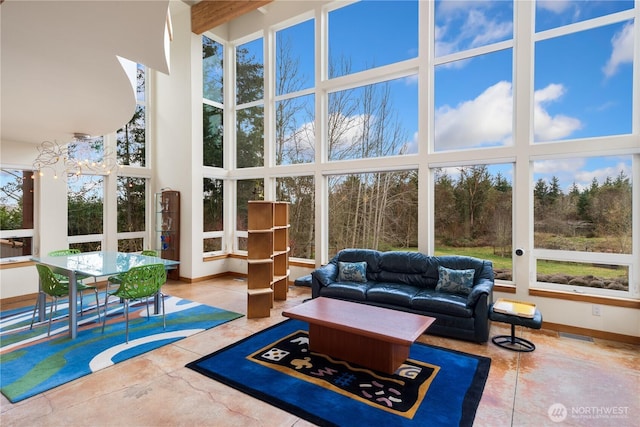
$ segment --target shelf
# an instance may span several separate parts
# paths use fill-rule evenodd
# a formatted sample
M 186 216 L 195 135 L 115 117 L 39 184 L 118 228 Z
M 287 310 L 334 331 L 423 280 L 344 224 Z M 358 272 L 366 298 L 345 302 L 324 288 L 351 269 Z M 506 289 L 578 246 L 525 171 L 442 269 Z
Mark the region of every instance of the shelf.
M 287 299 L 288 281 L 288 275 L 284 275 L 282 276 L 278 276 L 276 280 L 274 280 L 273 287 L 273 296 L 275 300 L 283 301 Z
M 284 279 L 288 279 L 289 275 L 289 271 L 287 270 L 286 274 L 282 275 L 274 275 L 274 278 L 273 282 L 275 283 Z
M 250 278 L 248 281 L 248 289 L 262 289 L 270 287 L 273 279 L 273 263 L 248 263 L 248 274 Z
M 288 250 L 289 238 L 288 228 L 280 228 L 274 230 L 273 235 L 273 250 L 282 252 Z
M 273 202 L 263 201 L 249 201 L 248 204 L 249 213 L 248 222 L 248 229 L 253 230 L 270 230 L 273 226 L 273 219 L 274 213 Z
M 269 317 L 273 301 L 273 292 L 270 288 L 268 289 L 248 291 L 248 296 L 247 317 L 250 318 Z
M 261 258 L 257 259 L 249 259 L 247 260 L 249 264 L 269 264 L 273 263 L 273 259 L 271 258 Z
M 248 291 L 248 295 L 255 295 L 272 294 L 273 292 L 274 291 L 270 288 L 263 288 L 261 289 L 249 289 Z
M 249 259 L 267 259 L 271 257 L 273 249 L 273 233 L 257 232 L 259 233 L 251 232 L 248 235 L 248 239 L 247 246 Z
M 288 257 L 286 253 L 278 256 L 274 256 L 273 261 L 274 259 L 273 266 L 274 276 L 284 276 L 288 274 L 289 265 L 288 261 Z
M 286 300 L 288 287 L 289 273 L 289 226 L 288 222 L 289 204 L 285 202 L 248 201 L 248 236 L 247 243 L 248 279 L 247 284 L 248 292 L 247 309 L 248 317 L 265 317 L 270 315 L 269 311 L 273 304 L 273 300 Z
M 288 226 L 289 222 L 289 202 L 274 202 L 274 218 L 273 225 L 277 227 L 280 226 Z

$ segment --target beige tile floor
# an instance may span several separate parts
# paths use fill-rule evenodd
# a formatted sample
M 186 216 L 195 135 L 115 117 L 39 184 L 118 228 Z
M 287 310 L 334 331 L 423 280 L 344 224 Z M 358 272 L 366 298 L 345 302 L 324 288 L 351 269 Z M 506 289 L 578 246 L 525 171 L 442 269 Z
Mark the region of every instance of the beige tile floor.
M 269 318 L 251 320 L 244 317 L 113 366 L 13 405 L 0 396 L 0 423 L 2 427 L 39 425 L 60 426 L 308 426 L 308 422 L 205 377 L 185 367 L 190 362 L 284 319 L 280 314 L 284 308 L 296 305 L 311 296 L 308 288 L 290 287 L 287 301 L 276 303 Z M 489 377 L 475 419 L 475 426 L 637 426 L 640 418 L 640 346 L 636 346 L 600 340 L 590 341 L 562 336 L 551 330 L 520 330 L 516 332 L 535 342 L 537 349 L 531 353 L 517 353 L 499 348 L 491 343 L 477 344 L 425 335 L 419 339 L 423 342 L 490 357 L 492 361 Z M 246 314 L 246 281 L 229 277 L 189 284 L 170 281 L 163 289 L 166 293 Z M 550 407 L 562 404 L 569 414 L 562 422 L 553 421 L 548 414 Z M 491 335 L 510 333 L 508 326 L 493 323 Z M 417 423 L 428 427 L 428 422 Z

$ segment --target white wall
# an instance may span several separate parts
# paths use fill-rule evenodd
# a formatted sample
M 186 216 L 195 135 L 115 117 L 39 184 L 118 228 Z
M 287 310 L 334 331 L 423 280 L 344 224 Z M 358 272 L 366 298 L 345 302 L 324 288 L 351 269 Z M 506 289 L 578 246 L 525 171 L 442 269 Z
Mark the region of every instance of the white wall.
M 192 119 L 190 72 L 190 33 L 186 30 L 190 25 L 190 8 L 182 2 L 171 2 L 170 9 L 173 28 L 173 40 L 170 45 L 170 75 L 153 72 L 151 100 L 153 113 L 150 119 L 152 147 L 152 167 L 154 171 L 154 191 L 169 189 L 179 191 L 181 198 L 181 233 L 180 244 L 181 258 L 180 275 L 184 277 L 193 277 L 192 268 L 188 260 L 192 258 L 192 252 L 190 246 L 191 239 L 189 235 L 192 230 L 191 211 L 192 200 L 191 165 L 192 142 L 191 133 L 193 128 Z

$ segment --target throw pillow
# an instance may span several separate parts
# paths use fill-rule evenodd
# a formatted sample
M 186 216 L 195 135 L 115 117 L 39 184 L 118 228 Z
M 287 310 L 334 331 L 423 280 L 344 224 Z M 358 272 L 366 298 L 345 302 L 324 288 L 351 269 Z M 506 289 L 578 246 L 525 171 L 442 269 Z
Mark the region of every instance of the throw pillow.
M 475 269 L 456 270 L 438 266 L 439 278 L 435 290 L 438 291 L 467 296 L 472 291 Z
M 351 263 L 347 262 L 339 262 L 339 270 L 338 279 L 339 281 L 358 282 L 367 282 L 366 274 L 367 264 L 364 260 L 363 262 L 355 262 Z

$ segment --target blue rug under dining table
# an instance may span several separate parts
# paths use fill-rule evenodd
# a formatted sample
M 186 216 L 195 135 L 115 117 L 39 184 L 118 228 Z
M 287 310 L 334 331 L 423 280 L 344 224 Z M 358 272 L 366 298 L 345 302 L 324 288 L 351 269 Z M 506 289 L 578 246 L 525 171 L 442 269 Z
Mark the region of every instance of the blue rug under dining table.
M 99 370 L 243 316 L 242 314 L 229 311 L 173 296 L 165 296 L 166 328 L 163 328 L 162 315 L 147 316 L 144 302 L 130 306 L 129 333 L 129 343 L 125 343 L 125 323 L 121 306 L 112 305 L 104 333 L 95 313 L 95 306 L 89 306 L 87 313 L 79 317 L 81 326 L 76 339 L 71 339 L 68 334 L 68 322 L 64 316 L 68 309 L 68 303 L 62 301 L 58 306 L 58 315 L 62 318 L 54 323 L 51 337 L 47 337 L 47 322 L 35 325 L 33 329 L 29 328 L 33 307 L 2 313 L 0 327 L 0 390 L 13 404 Z

